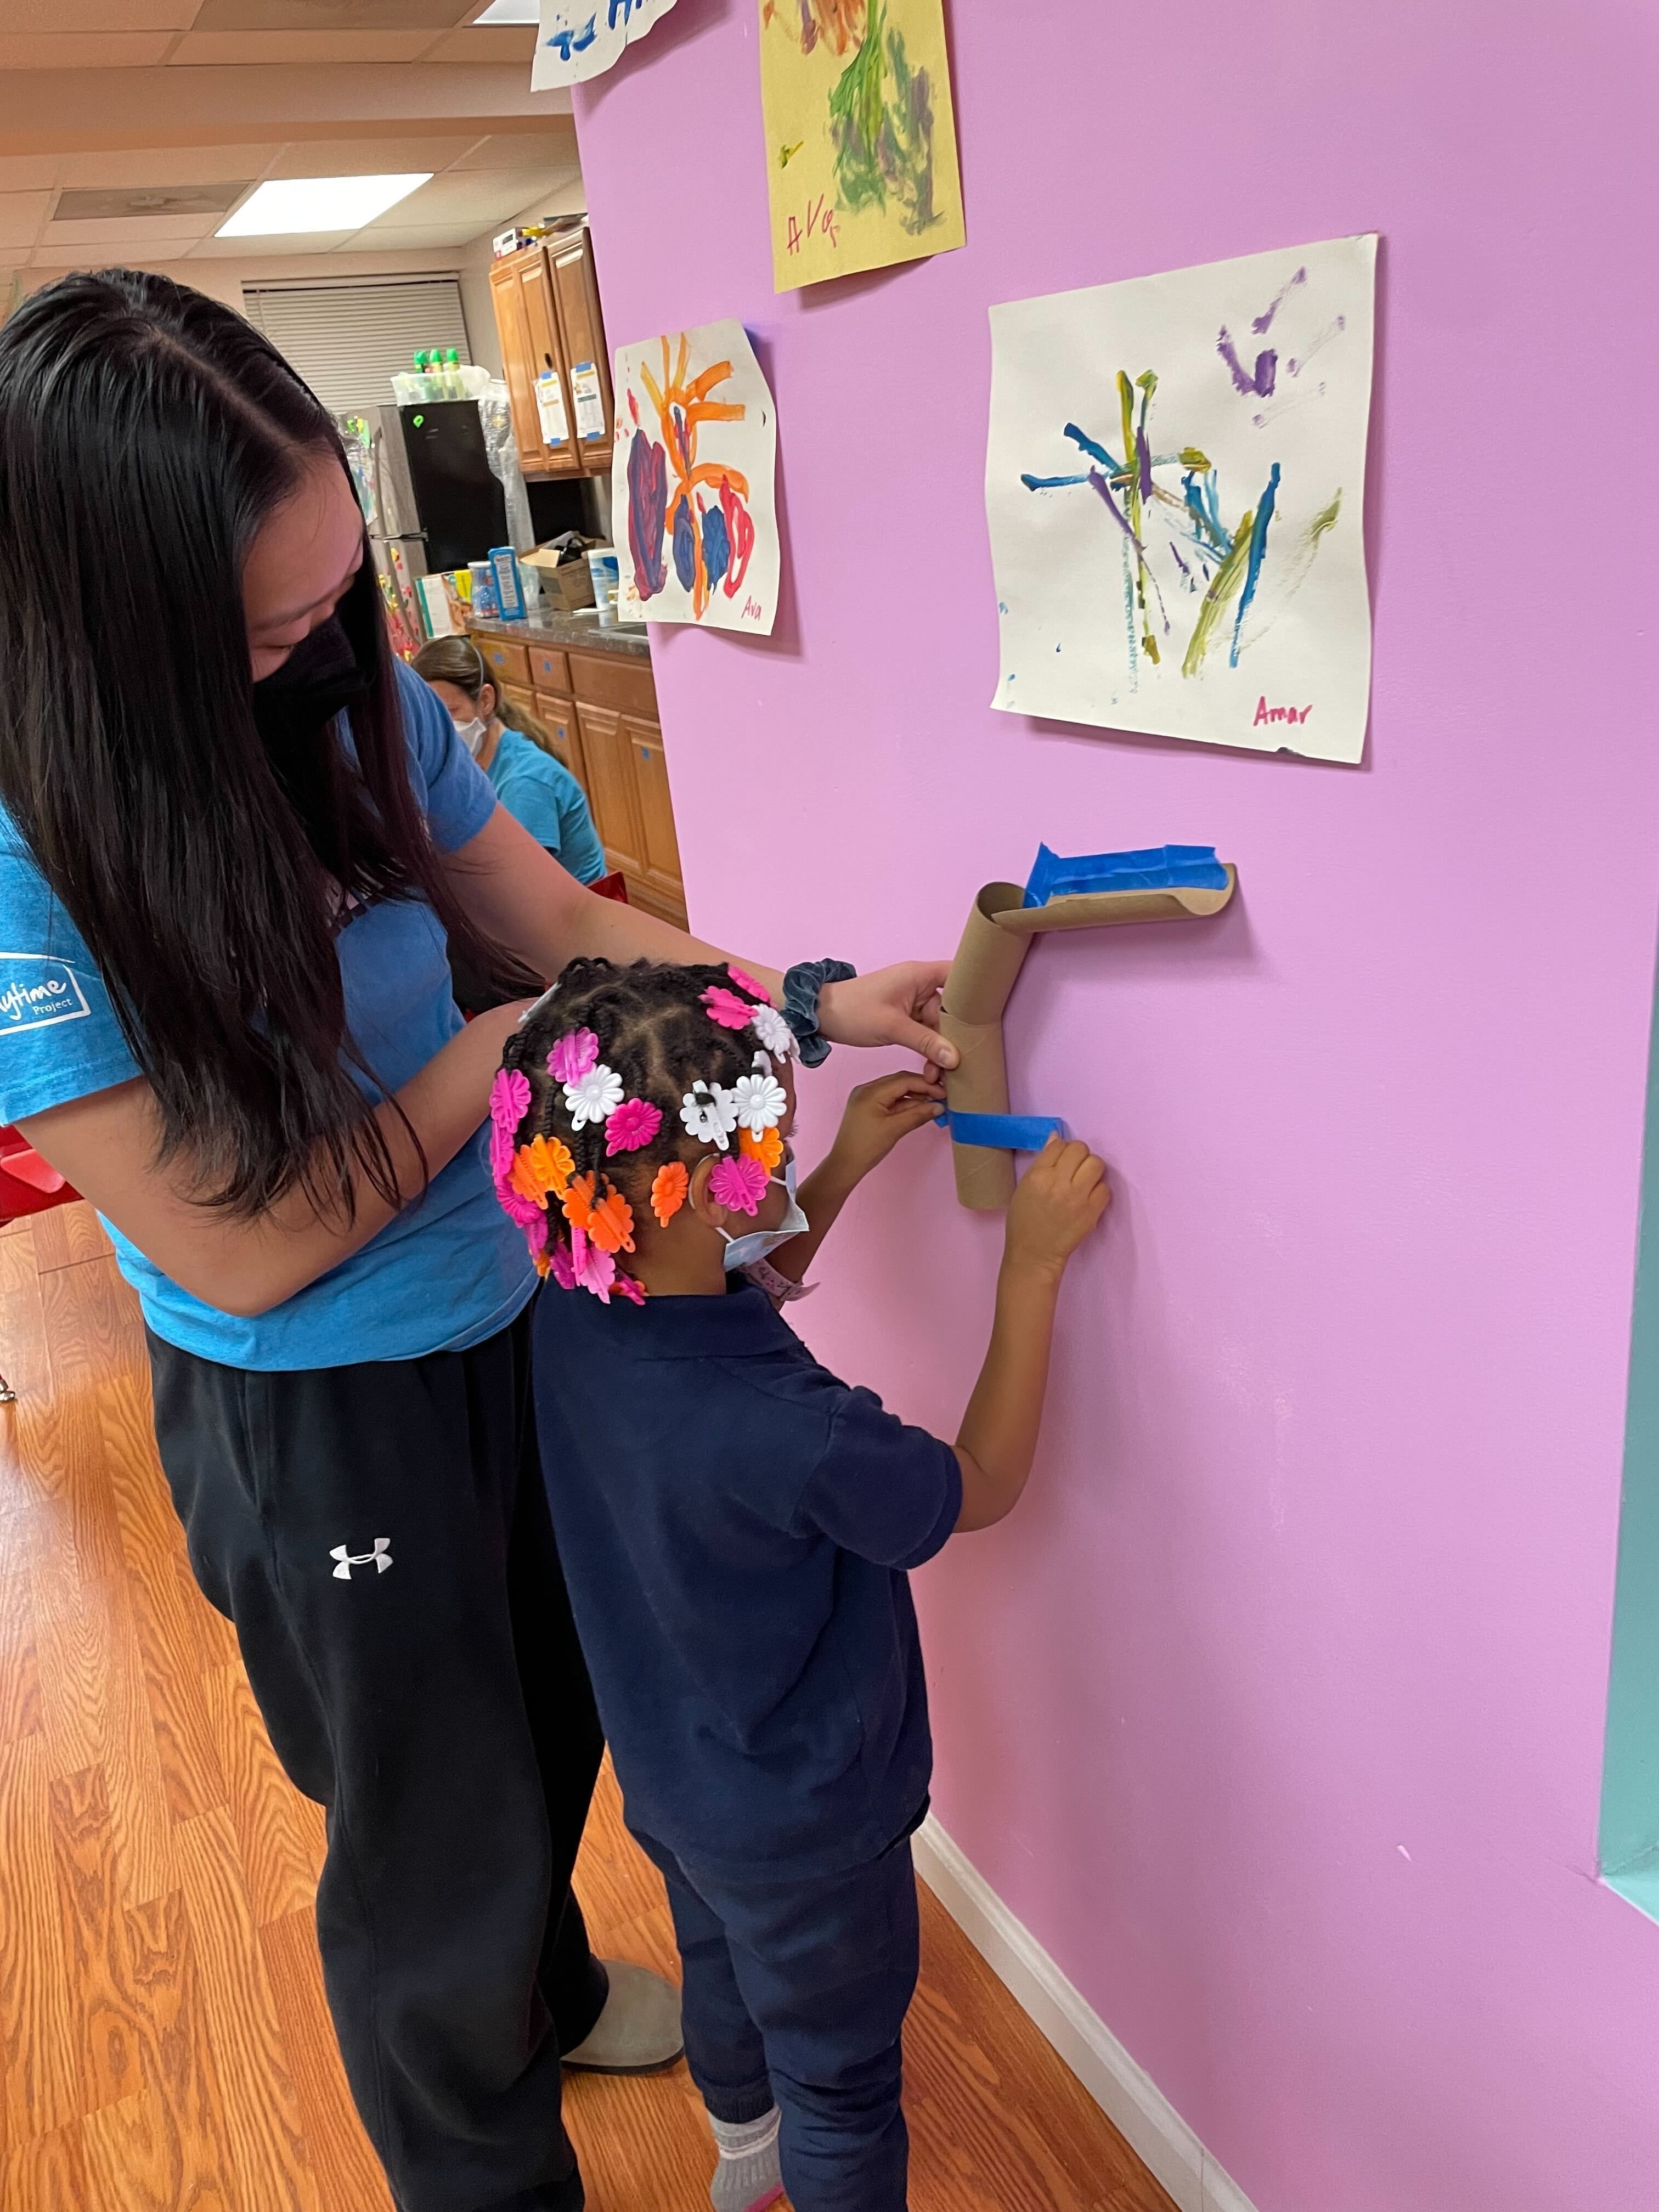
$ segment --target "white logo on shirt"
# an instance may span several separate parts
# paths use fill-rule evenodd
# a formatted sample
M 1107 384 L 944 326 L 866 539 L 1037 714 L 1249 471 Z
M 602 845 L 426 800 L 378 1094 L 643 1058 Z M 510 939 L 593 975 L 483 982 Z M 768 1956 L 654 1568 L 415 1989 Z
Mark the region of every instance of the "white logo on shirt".
M 74 970 L 64 961 L 46 956 L 0 951 L 0 1035 L 16 1033 L 90 1016 L 90 1010 Z
M 383 1537 L 374 1539 L 372 1550 L 362 1554 L 352 1554 L 345 1543 L 331 1548 L 330 1556 L 338 1563 L 333 1570 L 333 1578 L 350 1581 L 353 1567 L 373 1565 L 380 1574 L 388 1571 L 393 1564 L 390 1551 L 390 1539 Z

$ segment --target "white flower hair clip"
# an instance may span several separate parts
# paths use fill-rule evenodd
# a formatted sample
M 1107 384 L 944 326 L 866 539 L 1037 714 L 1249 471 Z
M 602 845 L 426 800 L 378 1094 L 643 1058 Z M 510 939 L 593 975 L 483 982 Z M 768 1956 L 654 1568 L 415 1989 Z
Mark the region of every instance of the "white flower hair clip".
M 796 1039 L 783 1016 L 768 1002 L 753 1007 L 750 1026 L 763 1048 L 775 1058 L 787 1059 L 795 1053 Z
M 729 1149 L 729 1136 L 738 1125 L 737 1093 L 698 1079 L 683 1097 L 680 1117 L 687 1131 L 697 1142 L 715 1144 L 723 1153 Z
M 599 1123 L 606 1120 L 623 1101 L 624 1085 L 621 1074 L 599 1062 L 574 1080 L 562 1083 L 562 1092 L 573 1131 L 579 1131 L 589 1122 Z
M 746 1129 L 757 1139 L 781 1121 L 787 1109 L 787 1094 L 773 1073 L 770 1060 L 763 1051 L 755 1054 L 755 1073 L 740 1076 L 731 1093 L 738 1126 Z

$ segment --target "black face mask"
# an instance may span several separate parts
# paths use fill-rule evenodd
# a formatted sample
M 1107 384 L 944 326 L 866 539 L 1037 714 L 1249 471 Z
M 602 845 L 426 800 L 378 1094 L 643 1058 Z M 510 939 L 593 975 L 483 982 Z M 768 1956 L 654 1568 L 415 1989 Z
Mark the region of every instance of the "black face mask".
M 280 750 L 285 744 L 313 736 L 353 702 L 368 696 L 375 665 L 355 642 L 339 613 L 312 632 L 275 672 L 252 685 L 255 725 L 266 745 Z

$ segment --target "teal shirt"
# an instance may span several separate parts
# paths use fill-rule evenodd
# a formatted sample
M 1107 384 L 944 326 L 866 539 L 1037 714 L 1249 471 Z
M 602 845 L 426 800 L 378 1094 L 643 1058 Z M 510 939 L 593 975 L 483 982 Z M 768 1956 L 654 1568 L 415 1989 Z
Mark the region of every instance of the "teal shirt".
M 520 732 L 505 728 L 487 772 L 502 806 L 579 881 L 590 884 L 608 872 L 606 859 L 583 791 L 573 775 L 559 762 Z
M 404 1359 L 479 1343 L 507 1324 L 526 1306 L 536 1285 L 522 1236 L 498 1206 L 489 1171 L 487 1122 L 413 1203 L 350 1259 L 268 1313 L 251 1319 L 225 1314 L 191 1295 L 111 1226 L 118 1266 L 137 1291 L 147 1322 L 162 1340 L 225 1366 L 260 1370 L 310 1369 Z M 123 1038 L 98 969 L 3 808 L 0 811 L 0 1121 L 10 1122 L 131 1079 L 141 1073 Z M 349 1028 L 377 1080 L 350 1071 L 368 1096 L 386 1095 L 410 1081 L 463 1026 L 453 993 L 444 929 L 424 902 L 383 901 L 354 915 L 336 939 Z M 448 714 L 419 677 L 398 662 L 397 676 L 408 740 L 410 781 L 441 850 L 455 850 L 477 835 L 495 811 L 495 793 L 457 738 Z

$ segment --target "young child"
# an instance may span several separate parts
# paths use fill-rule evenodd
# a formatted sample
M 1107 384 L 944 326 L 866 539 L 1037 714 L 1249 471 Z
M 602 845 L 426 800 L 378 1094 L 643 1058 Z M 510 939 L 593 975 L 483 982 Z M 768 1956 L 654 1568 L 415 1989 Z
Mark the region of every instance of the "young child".
M 684 2047 L 718 2144 L 715 2212 L 757 2212 L 787 2189 L 796 2212 L 902 2212 L 908 2145 L 901 2106 L 901 2027 L 917 1980 L 917 1916 L 909 1838 L 926 1812 L 932 1755 L 921 1658 L 906 1571 L 933 1556 L 952 1534 L 1000 1520 L 1024 1489 L 1037 1438 L 1057 1292 L 1066 1261 L 1109 1203 L 1103 1165 L 1080 1144 L 1053 1142 L 1026 1172 L 1008 1212 L 992 1342 L 954 1448 L 896 1419 L 818 1364 L 779 1313 L 845 1196 L 901 1137 L 939 1111 L 936 1078 L 899 1074 L 855 1091 L 831 1152 L 796 1194 L 789 1142 L 794 1112 L 791 1030 L 739 969 L 574 961 L 511 1041 L 491 1104 L 498 1193 L 561 1290 L 543 1296 L 533 1336 L 538 1432 L 560 1552 L 631 1830 L 664 1875 L 683 1961 Z

